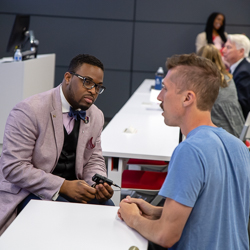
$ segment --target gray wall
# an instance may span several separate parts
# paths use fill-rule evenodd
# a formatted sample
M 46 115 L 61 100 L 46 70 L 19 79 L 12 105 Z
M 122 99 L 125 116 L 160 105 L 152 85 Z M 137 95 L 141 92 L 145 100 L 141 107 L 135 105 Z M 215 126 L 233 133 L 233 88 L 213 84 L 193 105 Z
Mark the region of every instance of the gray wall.
M 0 58 L 13 55 L 6 52 L 7 44 L 16 14 L 27 14 L 31 15 L 30 27 L 39 41 L 39 54 L 56 53 L 55 87 L 60 83 L 70 61 L 74 56 L 80 53 L 88 53 L 96 56 L 104 63 L 105 69 L 104 83 L 107 88 L 106 92 L 99 96 L 96 104 L 103 110 L 106 120 L 113 117 L 145 78 L 154 78 L 154 74 L 159 66 L 165 67 L 166 58 L 174 54 L 195 52 L 195 36 L 204 30 L 206 21 L 209 14 L 216 11 L 224 13 L 226 17 L 226 32 L 231 33 L 244 33 L 250 38 L 250 0 L 208 0 L 204 1 L 196 0 L 184 1 L 180 0 L 60 0 L 0 0 L 0 30 L 1 34 L 0 45 Z

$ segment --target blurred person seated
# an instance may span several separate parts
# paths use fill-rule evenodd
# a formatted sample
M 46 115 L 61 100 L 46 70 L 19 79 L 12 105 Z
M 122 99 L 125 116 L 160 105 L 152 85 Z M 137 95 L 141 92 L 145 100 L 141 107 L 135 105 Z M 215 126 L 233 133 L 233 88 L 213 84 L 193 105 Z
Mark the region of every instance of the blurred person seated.
M 234 81 L 236 86 L 238 97 L 239 102 L 242 108 L 243 113 L 245 120 L 250 110 L 250 64 L 247 58 L 249 56 L 250 44 L 248 37 L 242 34 L 230 34 L 224 48 L 223 49 L 223 53 L 224 57 L 230 66 L 230 71 L 233 76 Z
M 199 50 L 197 54 L 210 60 L 216 64 L 219 69 L 221 73 L 222 79 L 218 96 L 213 106 L 211 111 L 211 115 L 212 121 L 216 126 L 221 127 L 230 133 L 238 137 L 239 137 L 243 127 L 245 121 L 240 104 L 239 105 L 237 93 L 234 81 L 231 74 L 226 70 L 225 66 L 222 61 L 220 53 L 214 45 L 210 44 L 204 46 Z

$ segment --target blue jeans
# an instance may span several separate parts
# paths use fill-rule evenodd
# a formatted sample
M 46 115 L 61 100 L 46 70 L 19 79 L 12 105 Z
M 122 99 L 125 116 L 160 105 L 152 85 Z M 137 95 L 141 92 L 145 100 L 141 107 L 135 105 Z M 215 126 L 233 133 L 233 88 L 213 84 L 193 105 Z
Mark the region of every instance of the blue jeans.
M 40 198 L 35 195 L 31 193 L 21 202 L 20 203 L 17 208 L 17 213 L 18 215 L 29 202 L 31 199 L 40 200 L 41 200 Z M 114 206 L 114 204 L 112 200 L 110 199 L 106 201 L 101 203 L 95 198 L 91 200 L 87 203 L 90 204 L 103 205 Z M 56 201 L 63 202 L 73 202 L 77 203 L 78 202 L 69 198 L 65 198 L 60 195 L 59 195 Z

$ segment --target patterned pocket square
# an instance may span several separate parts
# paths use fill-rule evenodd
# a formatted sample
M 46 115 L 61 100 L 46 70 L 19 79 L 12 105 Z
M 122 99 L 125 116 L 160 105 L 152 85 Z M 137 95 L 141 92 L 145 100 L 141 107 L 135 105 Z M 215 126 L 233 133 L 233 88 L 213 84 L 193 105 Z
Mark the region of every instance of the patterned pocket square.
M 91 149 L 95 148 L 95 145 L 92 143 L 93 137 L 91 137 L 87 144 L 87 149 Z

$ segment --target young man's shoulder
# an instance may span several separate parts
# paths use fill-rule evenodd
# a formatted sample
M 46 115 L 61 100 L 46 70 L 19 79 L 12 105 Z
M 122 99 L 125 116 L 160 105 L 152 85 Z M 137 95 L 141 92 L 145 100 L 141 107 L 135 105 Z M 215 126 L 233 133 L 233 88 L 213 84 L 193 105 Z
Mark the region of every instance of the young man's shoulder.
M 239 147 L 243 149 L 243 150 L 247 149 L 243 142 L 233 135 L 229 133 L 225 130 L 221 128 L 208 126 L 200 126 L 191 131 L 188 135 L 185 141 L 183 141 L 183 146 L 185 146 L 189 145 L 190 147 L 194 147 L 201 150 L 208 150 L 212 147 L 216 148 L 217 146 L 218 148 L 223 145 L 228 148 L 229 147 Z

